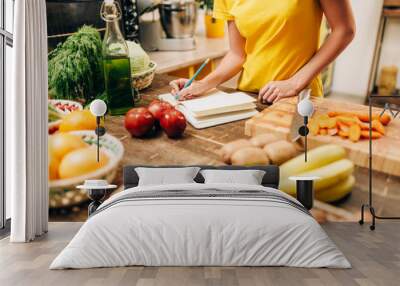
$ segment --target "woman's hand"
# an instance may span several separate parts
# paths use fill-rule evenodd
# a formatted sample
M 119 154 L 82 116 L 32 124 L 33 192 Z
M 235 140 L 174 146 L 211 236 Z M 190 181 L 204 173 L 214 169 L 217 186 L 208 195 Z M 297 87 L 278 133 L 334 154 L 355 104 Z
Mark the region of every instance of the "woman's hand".
M 169 83 L 172 88 L 171 94 L 179 94 L 179 100 L 186 100 L 194 98 L 203 94 L 212 88 L 207 82 L 203 81 L 194 81 L 189 87 L 185 88 L 184 89 L 185 84 L 190 80 L 182 78 L 172 81 Z
M 260 102 L 265 104 L 270 103 L 274 103 L 285 97 L 290 97 L 297 96 L 299 92 L 298 86 L 293 80 L 289 79 L 290 80 L 276 81 L 271 81 L 260 90 L 258 98 Z

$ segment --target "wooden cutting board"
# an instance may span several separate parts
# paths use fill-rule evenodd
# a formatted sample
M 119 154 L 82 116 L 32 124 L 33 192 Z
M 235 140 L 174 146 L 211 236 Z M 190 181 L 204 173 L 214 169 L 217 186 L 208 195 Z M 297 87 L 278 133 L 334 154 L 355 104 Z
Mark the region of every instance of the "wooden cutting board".
M 249 136 L 253 136 L 265 133 L 273 133 L 282 138 L 290 140 L 289 135 L 292 122 L 297 106 L 297 98 L 290 98 L 281 101 L 265 109 L 245 123 L 245 134 Z M 392 120 L 386 128 L 386 135 L 379 139 L 373 141 L 373 169 L 390 175 L 400 176 L 400 118 Z M 342 146 L 347 150 L 349 158 L 358 166 L 364 167 L 368 167 L 369 149 L 369 145 L 368 140 L 364 139 L 358 142 L 354 143 L 347 139 L 344 139 L 338 136 L 324 136 L 320 135 L 314 136 L 309 135 L 309 144 L 310 148 L 316 147 L 325 144 L 337 144 Z M 330 111 L 361 111 L 368 112 L 368 106 L 358 104 L 354 104 L 343 101 L 320 98 L 312 98 L 315 108 L 315 114 L 326 113 Z M 382 112 L 381 108 L 374 108 L 373 112 Z

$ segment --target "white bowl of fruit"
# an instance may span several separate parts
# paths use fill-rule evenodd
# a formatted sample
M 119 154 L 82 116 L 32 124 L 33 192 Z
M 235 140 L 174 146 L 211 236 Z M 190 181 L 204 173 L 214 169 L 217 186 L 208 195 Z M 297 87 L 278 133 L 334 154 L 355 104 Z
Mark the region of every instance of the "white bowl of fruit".
M 64 116 L 69 114 L 77 110 L 83 110 L 83 106 L 79 102 L 68 100 L 49 99 L 48 102 L 48 124 L 49 134 L 51 134 L 58 130 L 58 128 Z
M 96 179 L 103 179 L 112 182 L 115 178 L 118 166 L 123 156 L 124 148 L 120 140 L 111 135 L 106 134 L 100 138 L 100 159 L 97 163 L 97 136 L 93 131 L 85 130 L 80 131 L 62 132 L 49 136 L 49 181 L 50 195 L 49 202 L 51 208 L 69 207 L 83 202 L 88 199 L 85 191 L 76 189 L 76 186 L 83 184 L 85 180 Z

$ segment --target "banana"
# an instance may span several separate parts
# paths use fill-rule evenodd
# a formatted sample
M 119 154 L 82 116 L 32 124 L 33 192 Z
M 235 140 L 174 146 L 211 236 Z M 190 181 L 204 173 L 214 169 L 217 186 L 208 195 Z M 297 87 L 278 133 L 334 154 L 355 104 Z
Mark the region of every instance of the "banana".
M 351 192 L 353 187 L 355 183 L 355 176 L 351 175 L 337 184 L 331 187 L 324 189 L 322 189 L 315 193 L 315 198 L 321 201 L 326 202 L 334 202 L 340 200 Z
M 289 175 L 304 176 L 316 176 L 321 178 L 314 182 L 314 189 L 316 193 L 320 190 L 328 188 L 334 186 L 352 174 L 354 170 L 354 166 L 353 162 L 347 159 L 342 159 L 326 165 L 321 166 L 323 167 L 316 168 L 299 173 L 294 173 Z M 279 189 L 291 195 L 296 195 L 296 182 L 289 180 L 289 176 L 283 176 L 280 182 Z M 329 156 L 328 154 L 325 155 Z
M 280 166 L 280 173 L 282 178 L 286 178 L 290 176 L 298 175 L 324 166 L 334 162 L 346 158 L 346 152 L 344 148 L 338 145 L 328 144 L 313 149 L 308 152 L 308 161 L 304 163 L 304 155 L 300 155 L 288 161 Z

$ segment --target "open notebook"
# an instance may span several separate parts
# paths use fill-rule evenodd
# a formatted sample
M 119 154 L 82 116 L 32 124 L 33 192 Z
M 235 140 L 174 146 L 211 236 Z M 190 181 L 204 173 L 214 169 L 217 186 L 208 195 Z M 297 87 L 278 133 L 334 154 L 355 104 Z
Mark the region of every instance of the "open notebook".
M 168 102 L 174 106 L 184 114 L 189 123 L 198 129 L 205 128 L 231 122 L 248 118 L 253 116 L 258 113 L 256 109 L 255 100 L 254 98 L 242 92 L 228 93 L 217 90 L 215 90 L 205 95 L 195 99 L 180 102 L 176 100 L 174 96 L 169 93 L 160 95 L 160 99 Z

